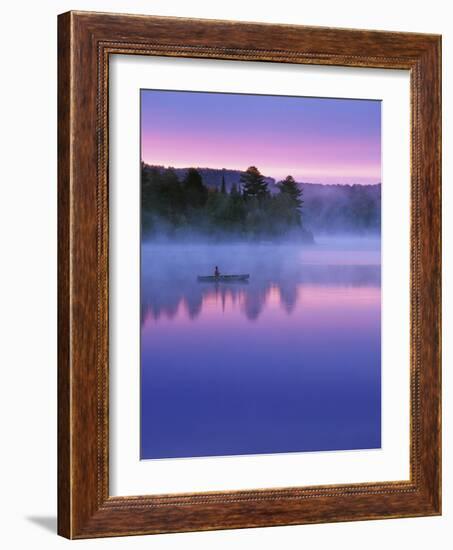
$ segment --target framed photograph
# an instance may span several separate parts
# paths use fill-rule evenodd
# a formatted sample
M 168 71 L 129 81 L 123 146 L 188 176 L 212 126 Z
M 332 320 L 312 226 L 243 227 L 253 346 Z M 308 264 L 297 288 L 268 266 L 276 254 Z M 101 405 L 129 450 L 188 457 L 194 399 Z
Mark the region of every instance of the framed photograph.
M 78 12 L 59 15 L 58 195 L 59 211 L 58 531 L 67 538 L 80 538 L 436 515 L 441 513 L 440 317 L 441 291 L 441 38 L 434 35 Z

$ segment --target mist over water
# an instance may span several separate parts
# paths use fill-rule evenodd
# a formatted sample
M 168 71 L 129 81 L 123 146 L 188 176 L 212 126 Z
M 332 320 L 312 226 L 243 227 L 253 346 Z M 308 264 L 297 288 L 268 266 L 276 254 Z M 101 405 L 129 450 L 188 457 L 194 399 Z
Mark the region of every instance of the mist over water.
M 295 242 L 222 243 L 143 241 L 141 267 L 141 349 L 142 371 L 141 402 L 141 458 L 157 458 L 374 448 L 380 447 L 380 379 L 381 259 L 379 238 L 325 237 L 308 246 Z M 249 283 L 197 282 L 197 275 L 213 275 L 215 266 L 224 274 L 250 274 Z
M 141 289 L 142 321 L 149 315 L 156 319 L 161 316 L 174 317 L 180 308 L 186 311 L 190 318 L 195 319 L 202 311 L 203 297 L 215 295 L 222 298 L 231 297 L 242 297 L 243 313 L 251 320 L 257 317 L 266 303 L 266 298 L 270 291 L 278 291 L 280 295 L 280 305 L 290 313 L 298 301 L 298 290 L 305 285 L 342 287 L 380 286 L 380 240 L 373 238 L 326 238 L 317 240 L 317 246 L 303 246 L 299 244 L 239 243 L 195 244 L 168 242 L 145 242 L 142 247 L 142 285 Z M 197 275 L 213 275 L 216 265 L 223 274 L 251 274 L 249 283 L 236 282 L 202 283 L 197 281 Z

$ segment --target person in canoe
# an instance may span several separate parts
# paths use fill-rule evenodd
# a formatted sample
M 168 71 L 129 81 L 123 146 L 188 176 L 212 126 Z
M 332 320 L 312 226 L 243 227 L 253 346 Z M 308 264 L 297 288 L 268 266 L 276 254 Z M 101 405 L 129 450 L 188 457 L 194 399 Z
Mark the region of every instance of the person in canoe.
M 220 272 L 217 265 L 216 267 L 215 265 L 214 275 L 215 277 L 219 277 L 220 276 Z

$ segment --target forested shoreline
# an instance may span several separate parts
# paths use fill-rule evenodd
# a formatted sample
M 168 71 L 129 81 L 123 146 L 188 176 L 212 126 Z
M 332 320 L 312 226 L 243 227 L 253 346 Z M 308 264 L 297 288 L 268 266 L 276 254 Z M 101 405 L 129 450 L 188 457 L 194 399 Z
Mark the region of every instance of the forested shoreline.
M 307 242 L 313 242 L 313 234 L 379 234 L 381 223 L 381 185 L 329 185 L 296 182 L 291 175 L 278 183 L 272 178 L 263 176 L 257 168 L 251 165 L 246 171 L 204 168 L 174 168 L 141 164 L 142 229 L 144 238 L 165 237 L 169 238 L 198 237 L 211 239 L 274 240 L 290 238 Z
M 289 235 L 310 243 L 313 239 L 310 232 L 303 226 L 303 193 L 293 178 L 289 176 L 277 184 L 278 193 L 271 194 L 269 185 L 265 178 L 256 167 L 252 166 L 242 173 L 238 184 L 233 185 L 228 189 L 224 177 L 219 189 L 206 186 L 200 173 L 196 168 L 189 168 L 181 179 L 174 169 L 149 166 L 143 163 L 141 176 L 142 180 L 142 229 L 144 237 L 162 235 L 170 237 L 179 237 L 188 233 L 213 238 L 255 238 L 278 239 Z

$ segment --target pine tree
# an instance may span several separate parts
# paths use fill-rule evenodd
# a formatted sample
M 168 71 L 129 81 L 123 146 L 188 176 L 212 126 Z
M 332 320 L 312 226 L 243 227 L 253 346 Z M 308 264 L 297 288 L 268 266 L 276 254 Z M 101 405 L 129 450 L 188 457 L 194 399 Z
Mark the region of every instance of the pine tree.
M 301 213 L 303 202 L 303 193 L 292 176 L 288 175 L 284 180 L 280 181 L 277 185 L 280 191 L 283 195 L 289 199 L 289 204 L 295 219 L 299 224 L 301 220 Z
M 298 186 L 296 182 L 292 176 L 288 175 L 284 180 L 280 181 L 277 185 L 281 193 L 287 193 L 297 207 L 298 210 L 300 210 L 302 206 L 303 202 L 302 198 L 302 190 Z
M 202 178 L 198 170 L 194 168 L 189 168 L 185 177 L 183 184 L 187 205 L 194 208 L 205 206 L 208 196 L 208 190 L 203 183 Z
M 255 166 L 251 166 L 245 172 L 241 174 L 240 180 L 242 184 L 243 196 L 246 198 L 256 198 L 261 199 L 268 196 L 268 185 L 265 180 L 263 175 L 260 172 Z
M 225 179 L 224 175 L 222 175 L 221 192 L 224 196 L 226 193 L 226 188 Z

